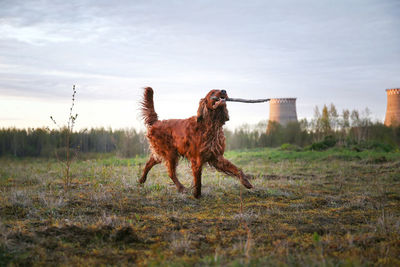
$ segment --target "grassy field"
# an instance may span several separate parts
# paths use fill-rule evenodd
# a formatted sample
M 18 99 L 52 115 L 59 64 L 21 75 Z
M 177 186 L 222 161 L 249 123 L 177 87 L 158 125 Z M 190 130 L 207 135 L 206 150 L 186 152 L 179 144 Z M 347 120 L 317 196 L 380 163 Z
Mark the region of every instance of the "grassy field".
M 113 157 L 102 159 L 77 161 L 72 166 L 73 183 L 69 190 L 64 191 L 61 165 L 57 161 L 41 159 L 0 159 L 0 265 L 96 265 L 181 266 L 274 266 L 278 265 L 301 266 L 391 266 L 400 265 L 400 152 L 389 153 L 366 151 L 333 150 L 322 152 L 296 152 L 273 149 L 259 149 L 255 150 L 227 152 L 226 156 L 253 177 L 254 190 L 246 190 L 234 179 L 206 167 L 203 176 L 203 197 L 199 200 L 194 199 L 190 192 L 179 194 L 166 174 L 164 166 L 159 165 L 150 172 L 147 183 L 143 186 L 138 186 L 136 181 L 146 158 L 122 159 Z M 181 161 L 178 174 L 182 183 L 190 188 L 192 179 L 191 172 L 186 161 Z

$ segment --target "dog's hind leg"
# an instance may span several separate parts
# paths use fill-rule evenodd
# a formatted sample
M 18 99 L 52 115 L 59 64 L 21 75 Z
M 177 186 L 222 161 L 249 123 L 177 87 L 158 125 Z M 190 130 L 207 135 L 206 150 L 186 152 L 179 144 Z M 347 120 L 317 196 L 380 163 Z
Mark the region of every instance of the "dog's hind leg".
M 148 172 L 149 172 L 154 165 L 161 163 L 161 161 L 157 159 L 152 155 L 151 155 L 145 166 L 144 170 L 143 171 L 142 177 L 139 179 L 139 183 L 144 183 L 146 181 Z
M 185 188 L 180 182 L 177 178 L 176 173 L 176 169 L 178 161 L 178 157 L 177 156 L 175 157 L 170 157 L 166 163 L 166 164 L 168 171 L 170 177 L 176 186 L 178 191 L 182 193 L 185 189 Z

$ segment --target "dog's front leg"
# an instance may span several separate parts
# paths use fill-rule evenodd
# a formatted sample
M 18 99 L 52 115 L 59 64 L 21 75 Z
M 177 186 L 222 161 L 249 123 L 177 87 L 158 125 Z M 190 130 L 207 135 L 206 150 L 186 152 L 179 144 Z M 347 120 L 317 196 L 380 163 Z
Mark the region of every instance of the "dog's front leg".
M 200 198 L 201 196 L 201 184 L 202 168 L 202 164 L 200 160 L 192 160 L 191 163 L 192 166 L 191 166 L 194 179 L 194 190 L 193 194 L 195 198 Z
M 219 171 L 226 173 L 227 175 L 234 176 L 238 178 L 242 184 L 244 186 L 249 189 L 253 187 L 246 177 L 242 170 L 238 168 L 233 164 L 222 156 L 215 160 L 209 163 Z

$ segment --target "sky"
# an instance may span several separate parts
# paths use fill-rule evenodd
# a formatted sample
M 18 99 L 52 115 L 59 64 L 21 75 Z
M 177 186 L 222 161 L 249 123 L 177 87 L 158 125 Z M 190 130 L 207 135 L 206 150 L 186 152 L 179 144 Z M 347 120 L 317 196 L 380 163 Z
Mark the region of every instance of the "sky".
M 216 88 L 226 89 L 230 97 L 251 99 L 264 98 L 296 97 L 298 118 L 312 118 L 315 106 L 334 103 L 338 110 L 353 109 L 363 110 L 368 107 L 374 120 L 384 121 L 386 106 L 386 88 L 400 88 L 400 0 L 370 0 L 292 0 L 265 1 L 204 0 L 182 1 L 175 0 L 145 1 L 74 0 L 66 1 L 0 0 L 0 127 L 15 127 L 20 128 L 53 126 L 49 117 L 53 116 L 60 125 L 66 122 L 71 102 L 72 86 L 76 85 L 77 92 L 74 110 L 79 114 L 75 129 L 100 127 L 144 129 L 139 113 L 139 103 L 144 87 L 151 86 L 155 92 L 155 107 L 160 119 L 185 118 L 196 114 L 199 101 L 210 90 Z M 258 104 L 230 103 L 228 107 L 231 118 L 226 127 L 233 129 L 244 124 L 254 124 L 269 118 L 269 104 Z

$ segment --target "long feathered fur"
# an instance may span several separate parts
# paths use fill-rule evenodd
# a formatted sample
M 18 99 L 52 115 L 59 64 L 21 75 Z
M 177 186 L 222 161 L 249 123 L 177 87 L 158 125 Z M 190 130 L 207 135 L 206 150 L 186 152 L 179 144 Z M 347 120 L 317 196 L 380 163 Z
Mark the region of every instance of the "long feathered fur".
M 147 86 L 144 90 L 144 96 L 142 101 L 141 104 L 142 118 L 143 118 L 146 125 L 148 127 L 152 125 L 157 121 L 158 121 L 158 116 L 154 108 L 153 95 L 154 93 L 152 88 Z

